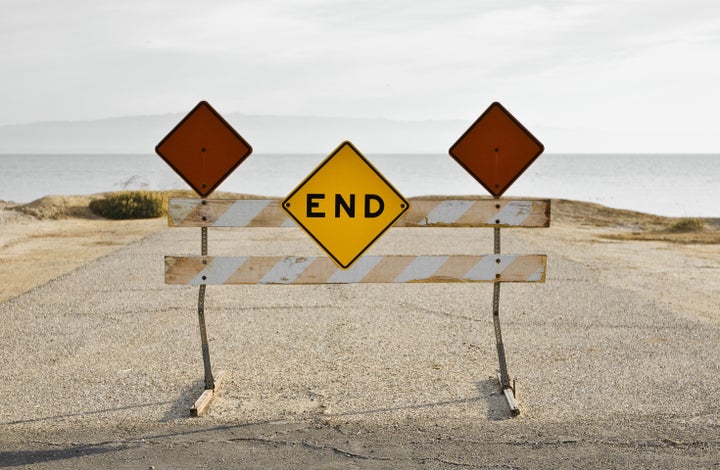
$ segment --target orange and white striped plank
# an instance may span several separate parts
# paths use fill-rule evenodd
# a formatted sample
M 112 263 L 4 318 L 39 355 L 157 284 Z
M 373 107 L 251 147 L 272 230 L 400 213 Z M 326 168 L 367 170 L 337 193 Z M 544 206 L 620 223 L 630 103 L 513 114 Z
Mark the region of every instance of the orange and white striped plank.
M 418 199 L 410 199 L 410 210 L 393 225 L 397 227 L 548 227 L 550 223 L 550 200 L 470 199 Z M 193 199 L 171 199 L 169 203 L 168 225 L 172 227 L 201 227 L 205 226 L 226 227 L 291 227 L 296 225 L 281 208 L 279 199 L 254 199 L 232 200 L 211 199 L 207 200 Z
M 410 199 L 410 208 L 407 214 L 394 226 L 417 227 L 436 227 L 440 226 L 457 227 L 548 227 L 550 223 L 550 200 L 467 199 L 419 199 Z
M 472 256 L 460 255 L 455 256 L 366 256 L 359 259 L 347 269 L 340 269 L 329 257 L 295 257 L 291 256 L 247 257 L 219 257 L 199 256 L 179 257 L 165 256 L 165 284 L 195 285 L 250 284 L 320 284 L 446 282 L 545 282 L 546 255 L 492 255 Z
M 168 226 L 173 227 L 269 227 L 296 226 L 295 222 L 280 208 L 280 199 L 245 199 L 235 200 L 213 199 L 204 200 L 198 199 L 178 199 L 174 198 L 169 200 L 168 211 Z

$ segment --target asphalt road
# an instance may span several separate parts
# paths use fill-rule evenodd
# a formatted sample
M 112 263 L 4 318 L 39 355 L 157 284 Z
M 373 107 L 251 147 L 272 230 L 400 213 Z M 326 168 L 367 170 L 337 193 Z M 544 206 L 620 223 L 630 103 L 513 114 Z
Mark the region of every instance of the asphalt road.
M 546 284 L 503 284 L 501 291 L 501 316 L 510 374 L 516 381 L 521 416 L 511 418 L 497 384 L 491 285 L 456 284 L 309 286 L 208 286 L 206 301 L 207 326 L 214 369 L 228 374 L 208 415 L 191 419 L 188 410 L 203 388 L 203 369 L 196 312 L 197 288 L 164 285 L 162 256 L 200 253 L 199 229 L 167 229 L 0 305 L 0 390 L 5 401 L 0 411 L 0 465 L 7 467 L 56 468 L 602 468 L 711 468 L 720 466 L 720 380 L 720 328 L 717 322 L 686 315 L 657 300 L 672 293 L 672 285 L 645 294 L 607 282 L 607 271 L 618 267 L 585 263 L 575 247 L 544 249 L 542 233 L 519 236 L 503 232 L 504 253 L 548 253 L 549 259 Z M 374 254 L 490 253 L 492 230 L 451 229 L 393 229 L 371 249 Z M 305 235 L 294 229 L 252 229 L 247 231 L 211 230 L 209 254 L 321 254 Z

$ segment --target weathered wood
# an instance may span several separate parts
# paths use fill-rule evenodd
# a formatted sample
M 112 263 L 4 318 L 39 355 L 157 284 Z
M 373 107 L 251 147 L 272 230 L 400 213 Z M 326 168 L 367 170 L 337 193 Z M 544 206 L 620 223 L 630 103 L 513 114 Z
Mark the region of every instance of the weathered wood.
M 295 222 L 281 209 L 279 199 L 245 199 L 237 200 L 215 199 L 206 200 L 194 199 L 170 199 L 168 209 L 168 226 L 173 227 L 265 227 L 296 226 Z
M 514 396 L 512 389 L 506 387 L 503 391 L 505 398 L 511 413 L 514 416 L 518 415 L 520 412 L 519 408 Z
M 550 223 L 550 200 L 527 200 L 460 198 L 456 199 L 448 198 L 422 198 L 410 199 L 410 210 L 393 225 L 396 227 L 548 227 Z M 296 226 L 295 222 L 281 209 L 279 199 L 250 199 L 234 200 L 212 199 L 208 200 L 192 199 L 171 199 L 169 203 L 168 225 L 172 227 L 269 227 Z
M 334 284 L 357 283 L 401 283 L 424 282 L 434 283 L 455 282 L 545 282 L 546 255 L 485 255 L 479 256 L 457 255 L 453 256 L 366 256 L 357 260 L 349 269 L 341 269 L 328 257 L 294 257 L 290 256 L 226 257 L 195 256 L 181 257 L 166 256 L 165 261 L 165 283 L 170 284 L 190 285 L 253 284 Z
M 221 369 L 214 378 L 214 389 L 205 390 L 194 403 L 190 410 L 191 415 L 197 417 L 202 416 L 208 410 L 210 405 L 219 391 L 219 388 L 225 376 L 225 371 Z
M 420 199 L 410 199 L 410 208 L 406 215 L 394 225 L 398 227 L 548 227 L 550 222 L 550 208 L 551 204 L 549 200 L 469 199 Z
M 503 384 L 501 376 L 498 372 L 498 381 L 501 387 L 509 409 L 512 416 L 516 416 L 520 414 L 520 410 L 515 397 L 515 393 L 514 389 L 509 387 L 503 388 Z

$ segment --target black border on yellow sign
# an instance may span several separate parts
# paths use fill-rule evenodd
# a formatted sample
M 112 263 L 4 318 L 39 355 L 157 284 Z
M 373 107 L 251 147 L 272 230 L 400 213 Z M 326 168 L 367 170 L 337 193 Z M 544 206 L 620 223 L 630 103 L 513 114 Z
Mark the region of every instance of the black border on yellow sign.
M 337 265 L 346 270 L 376 241 L 403 215 L 409 210 L 410 204 L 398 191 L 371 163 L 350 141 L 344 141 L 327 157 L 287 196 L 282 200 L 281 207 L 294 221 L 308 233 L 311 237 L 333 260 Z M 334 255 L 286 206 L 291 198 L 297 193 L 337 154 L 348 145 L 380 179 L 395 193 L 402 202 L 403 210 L 384 228 L 363 248 L 359 252 L 354 258 L 344 266 Z

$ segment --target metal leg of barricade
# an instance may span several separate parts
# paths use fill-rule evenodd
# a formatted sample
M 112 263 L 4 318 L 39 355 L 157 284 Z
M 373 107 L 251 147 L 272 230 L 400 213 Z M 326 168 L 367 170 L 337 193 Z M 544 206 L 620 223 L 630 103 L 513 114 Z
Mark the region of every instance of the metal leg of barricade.
M 212 373 L 204 310 L 206 286 L 204 283 L 199 286 L 198 305 L 198 318 L 200 331 L 204 370 L 204 385 L 205 391 L 195 403 L 191 409 L 192 416 L 201 416 L 208 408 L 213 399 L 218 386 L 224 372 L 220 371 L 216 380 Z M 201 227 L 201 250 L 202 256 L 207 256 L 207 227 Z
M 500 287 L 501 283 L 499 281 L 494 283 L 493 290 L 493 320 L 499 364 L 499 372 L 498 377 L 501 389 L 505 397 L 512 415 L 519 415 L 519 409 L 515 399 L 515 392 L 514 387 L 511 387 L 507 366 L 505 351 L 502 337 L 499 314 Z M 501 250 L 500 227 L 494 227 L 494 254 L 500 254 Z
M 202 284 L 199 288 L 198 305 L 198 316 L 201 340 L 201 344 L 203 357 L 205 389 L 210 390 L 215 389 L 211 366 L 204 311 L 206 285 Z M 207 256 L 208 251 L 207 232 L 207 227 L 201 227 L 201 252 L 202 256 Z
M 204 284 L 199 286 L 198 312 L 198 316 L 200 331 L 202 353 L 203 357 L 205 390 L 213 390 L 215 387 L 212 373 L 206 327 L 204 311 L 204 302 L 206 287 Z

